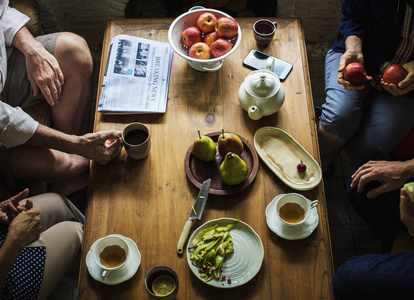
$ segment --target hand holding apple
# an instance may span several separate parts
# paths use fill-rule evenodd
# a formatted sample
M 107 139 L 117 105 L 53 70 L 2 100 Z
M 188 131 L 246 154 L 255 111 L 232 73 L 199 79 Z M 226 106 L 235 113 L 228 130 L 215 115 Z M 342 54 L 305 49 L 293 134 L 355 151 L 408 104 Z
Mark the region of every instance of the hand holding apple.
M 407 74 L 408 76 L 408 71 L 403 67 L 399 65 L 395 64 L 393 64 L 388 67 L 385 71 L 383 77 L 383 82 L 391 84 L 395 84 L 397 87 L 399 82 L 406 78 Z
M 364 84 L 366 80 L 366 72 L 364 67 L 361 63 L 353 62 L 348 64 L 345 68 L 344 73 L 344 79 L 349 82 L 352 86 L 360 86 Z

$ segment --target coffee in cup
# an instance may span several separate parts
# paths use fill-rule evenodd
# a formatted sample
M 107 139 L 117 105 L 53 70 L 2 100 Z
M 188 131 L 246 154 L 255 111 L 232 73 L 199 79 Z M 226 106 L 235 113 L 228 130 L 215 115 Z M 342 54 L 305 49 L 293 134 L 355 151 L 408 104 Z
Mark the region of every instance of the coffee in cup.
M 128 259 L 129 255 L 129 247 L 127 242 L 119 235 L 109 235 L 98 240 L 98 241 L 92 250 L 93 258 L 95 262 L 102 270 L 101 276 L 104 281 L 109 274 L 109 272 L 117 270 L 124 266 Z
M 273 22 L 269 20 L 262 19 L 255 22 L 253 26 L 254 36 L 255 39 L 258 46 L 262 47 L 266 47 L 269 45 L 273 38 L 275 31 L 277 27 L 277 22 Z
M 149 153 L 151 146 L 150 138 L 150 134 L 149 130 L 147 126 L 141 123 L 135 122 L 137 123 L 132 123 L 127 125 L 123 130 L 122 135 L 123 144 L 128 156 L 131 158 L 139 160 L 145 158 Z
M 318 204 L 318 200 L 311 201 L 306 198 L 300 194 L 294 193 L 290 193 L 282 196 L 278 199 L 276 206 L 276 213 L 278 217 L 285 225 L 292 226 L 297 226 L 303 224 L 309 217 L 312 209 L 314 209 Z

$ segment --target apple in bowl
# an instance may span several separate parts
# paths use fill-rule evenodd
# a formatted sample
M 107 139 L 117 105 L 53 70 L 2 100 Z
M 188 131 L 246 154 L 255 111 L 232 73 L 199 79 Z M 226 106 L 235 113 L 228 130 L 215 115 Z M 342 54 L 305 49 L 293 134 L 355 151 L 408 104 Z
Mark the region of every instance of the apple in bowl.
M 220 38 L 215 41 L 211 43 L 210 48 L 211 55 L 215 58 L 222 56 L 227 53 L 232 49 L 232 45 L 228 40 L 221 38 Z
M 196 22 L 197 27 L 204 33 L 207 33 L 215 31 L 215 29 L 217 21 L 217 17 L 211 12 L 204 12 L 206 13 L 202 13 L 198 18 Z
M 200 59 L 209 59 L 211 55 L 210 50 L 210 48 L 206 43 L 202 42 L 196 42 L 198 43 L 193 44 L 189 50 L 189 54 L 188 54 L 191 58 Z
M 398 85 L 398 83 L 404 79 L 408 75 L 408 71 L 403 67 L 399 65 L 395 64 L 393 64 L 388 67 L 384 73 L 383 77 L 383 81 L 386 83 Z
M 204 42 L 208 45 L 210 46 L 211 44 L 212 43 L 218 39 L 220 37 L 218 37 L 216 32 L 214 31 L 209 33 L 204 36 L 203 41 Z
M 194 26 L 193 26 L 186 28 L 181 34 L 181 38 L 183 43 L 188 47 L 190 47 L 194 44 L 202 41 L 202 35 L 200 29 Z
M 238 26 L 237 22 L 233 19 L 229 17 L 222 17 L 217 20 L 217 23 L 215 28 L 216 34 L 217 32 L 218 37 L 231 39 L 235 37 L 238 33 Z
M 359 86 L 365 83 L 366 79 L 366 71 L 363 65 L 359 63 L 355 62 L 349 64 L 345 67 L 344 74 L 344 79 L 349 82 L 353 86 Z

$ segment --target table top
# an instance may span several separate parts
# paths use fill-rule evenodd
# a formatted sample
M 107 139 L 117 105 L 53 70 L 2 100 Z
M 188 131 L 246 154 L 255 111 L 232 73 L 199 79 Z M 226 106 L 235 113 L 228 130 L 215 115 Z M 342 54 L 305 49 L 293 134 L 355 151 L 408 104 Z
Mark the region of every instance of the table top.
M 224 130 L 239 134 L 253 144 L 253 136 L 260 127 L 269 126 L 281 128 L 299 142 L 316 160 L 320 161 L 304 35 L 300 20 L 295 18 L 274 18 L 278 23 L 276 35 L 268 48 L 257 48 L 253 37 L 252 26 L 257 18 L 237 18 L 242 31 L 242 41 L 238 49 L 224 60 L 222 68 L 215 72 L 200 72 L 191 68 L 183 58 L 174 53 L 172 65 L 166 114 L 126 115 L 95 115 L 95 131 L 116 129 L 121 131 L 127 123 L 138 121 L 148 125 L 151 135 L 152 148 L 149 156 L 145 160 L 135 161 L 127 158 L 125 150 L 106 166 L 91 164 L 78 295 L 80 299 L 147 299 L 144 280 L 146 274 L 153 266 L 166 265 L 177 271 L 179 279 L 178 299 L 227 299 L 231 296 L 238 299 L 334 299 L 332 287 L 333 271 L 332 255 L 323 182 L 310 191 L 296 191 L 286 185 L 260 160 L 257 176 L 250 186 L 241 193 L 226 196 L 209 195 L 202 219 L 194 224 L 190 233 L 209 220 L 226 217 L 239 219 L 249 225 L 259 236 L 264 248 L 263 264 L 255 277 L 242 286 L 226 289 L 208 286 L 193 274 L 188 266 L 186 254 L 179 256 L 176 250 L 179 237 L 199 191 L 187 178 L 184 167 L 186 152 L 199 131 L 203 134 Z M 238 89 L 251 70 L 241 65 L 244 58 L 253 47 L 293 64 L 293 69 L 283 84 L 286 94 L 284 103 L 277 113 L 255 121 L 250 119 L 238 102 Z M 97 239 L 110 234 L 121 234 L 136 242 L 142 257 L 138 271 L 130 280 L 114 286 L 104 285 L 91 277 L 86 266 L 86 254 Z M 311 200 L 318 199 L 319 225 L 309 237 L 299 240 L 284 240 L 270 230 L 266 223 L 265 208 L 279 194 L 298 192 Z M 104 39 L 99 86 L 102 82 L 110 40 L 114 35 L 125 34 L 159 41 L 168 42 L 167 33 L 173 19 L 126 19 L 109 21 Z

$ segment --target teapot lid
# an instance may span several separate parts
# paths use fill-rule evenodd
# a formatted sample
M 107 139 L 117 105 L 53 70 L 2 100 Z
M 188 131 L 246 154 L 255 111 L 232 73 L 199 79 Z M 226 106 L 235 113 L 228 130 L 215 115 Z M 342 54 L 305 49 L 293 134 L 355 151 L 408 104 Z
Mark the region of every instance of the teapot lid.
M 260 98 L 272 96 L 278 92 L 280 86 L 280 82 L 278 77 L 274 73 L 267 71 L 258 70 L 251 73 L 247 76 L 246 81 L 246 88 L 248 93 L 255 97 L 260 97 Z

